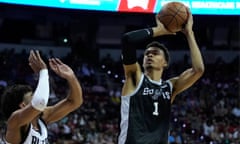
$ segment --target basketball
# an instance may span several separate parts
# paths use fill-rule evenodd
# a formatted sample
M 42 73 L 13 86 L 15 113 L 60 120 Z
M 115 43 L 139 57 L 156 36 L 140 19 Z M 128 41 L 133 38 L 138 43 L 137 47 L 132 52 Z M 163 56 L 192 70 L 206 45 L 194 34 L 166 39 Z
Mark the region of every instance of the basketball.
M 163 5 L 163 6 L 159 12 L 158 12 L 157 16 L 161 23 L 163 23 L 163 24 L 168 31 L 173 32 L 177 32 L 182 30 L 187 22 L 188 17 L 189 13 L 188 14 L 188 9 L 183 3 L 177 2 L 170 2 Z

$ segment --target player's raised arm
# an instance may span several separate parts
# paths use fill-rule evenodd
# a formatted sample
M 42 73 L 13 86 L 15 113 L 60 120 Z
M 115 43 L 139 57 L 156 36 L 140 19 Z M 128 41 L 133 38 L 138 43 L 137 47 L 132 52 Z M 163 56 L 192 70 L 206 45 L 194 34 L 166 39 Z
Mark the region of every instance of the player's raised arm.
M 82 90 L 78 79 L 71 68 L 67 65 L 63 63 L 60 59 L 56 58 L 51 58 L 53 59 L 49 59 L 49 64 L 51 68 L 57 75 L 66 80 L 67 80 L 70 90 L 70 91 L 66 98 L 62 100 L 53 106 L 48 107 L 45 111 L 43 117 L 43 119 L 47 122 L 45 123 L 49 123 L 57 121 L 61 119 L 71 112 L 77 109 L 83 103 Z
M 45 63 L 43 61 L 38 50 L 35 52 L 31 50 L 29 58 L 29 64 L 35 73 L 39 74 L 39 78 L 36 90 L 33 93 L 30 86 L 17 84 L 10 87 L 6 90 L 3 96 L 3 110 L 6 117 L 8 118 L 7 125 L 6 137 L 5 138 L 7 142 L 12 143 L 19 143 L 24 140 L 23 139 L 22 135 L 26 134 L 28 132 L 26 132 L 33 120 L 38 118 L 38 117 L 45 109 L 47 105 L 49 96 L 49 79 L 47 67 Z
M 176 77 L 170 80 L 173 82 L 173 88 L 174 86 L 173 93 L 172 101 L 172 103 L 176 95 L 193 85 L 203 74 L 204 72 L 204 66 L 202 57 L 199 48 L 195 39 L 194 33 L 192 29 L 193 23 L 193 19 L 192 15 L 189 9 L 189 17 L 188 22 L 184 30 L 182 30 L 182 31 L 185 35 L 187 39 L 190 50 L 190 54 L 192 63 L 192 67 L 183 72 L 179 77 Z
M 22 109 L 20 109 L 12 114 L 12 115 L 9 119 L 10 126 L 20 126 L 24 125 L 28 123 L 46 108 L 48 102 L 49 94 L 49 79 L 47 67 L 45 63 L 43 61 L 40 56 L 39 51 L 33 52 L 35 51 L 31 51 L 30 53 L 29 60 L 29 64 L 35 73 L 39 74 L 39 78 L 37 87 L 32 97 L 29 103 L 26 101 L 19 104 L 19 107 L 22 107 Z
M 159 20 L 157 16 L 155 18 L 156 22 L 156 26 L 149 28 L 141 29 L 133 31 L 128 32 L 123 35 L 122 40 L 122 58 L 124 69 L 125 77 L 126 81 L 124 86 L 123 89 L 122 94 L 125 95 L 129 93 L 126 89 L 134 89 L 135 87 L 138 83 L 139 82 L 142 71 L 141 72 L 141 67 L 138 63 L 137 61 L 136 52 L 137 46 L 139 46 L 139 43 L 143 43 L 147 41 L 153 39 L 151 38 L 156 37 L 164 35 L 175 35 L 175 33 L 169 32 Z
M 136 50 L 139 43 L 144 41 L 152 37 L 153 33 L 152 29 L 150 28 L 148 29 L 143 29 L 129 32 L 124 34 L 122 38 L 122 59 L 124 71 L 125 78 L 125 82 L 122 89 L 122 94 L 123 96 L 128 95 L 134 91 L 140 80 L 141 74 L 141 68 L 138 62 L 137 61 Z

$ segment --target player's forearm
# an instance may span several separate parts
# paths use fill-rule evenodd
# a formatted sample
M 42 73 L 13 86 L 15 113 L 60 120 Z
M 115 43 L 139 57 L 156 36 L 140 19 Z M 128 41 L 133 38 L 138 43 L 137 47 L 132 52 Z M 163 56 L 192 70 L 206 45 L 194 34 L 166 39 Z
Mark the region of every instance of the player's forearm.
M 43 69 L 38 73 L 40 73 L 39 75 L 39 79 L 37 87 L 33 95 L 33 97 L 31 101 L 32 106 L 36 109 L 40 111 L 44 111 L 44 110 L 46 107 L 48 102 L 49 96 L 49 80 L 48 71 L 47 69 Z
M 133 31 L 128 32 L 123 35 L 122 40 L 123 45 L 132 45 L 147 41 L 148 40 L 152 39 L 151 38 L 164 35 L 163 29 L 156 26 L 156 27 L 141 29 Z
M 74 74 L 73 76 L 67 79 L 70 89 L 70 92 L 67 98 L 67 100 L 71 102 L 73 107 L 76 108 L 80 106 L 83 102 L 82 93 L 82 89 L 80 84 L 76 76 Z
M 137 45 L 137 43 L 145 41 L 150 39 L 150 37 L 151 39 L 153 35 L 153 31 L 152 28 L 148 28 L 144 29 L 141 29 L 133 31 L 128 32 L 123 35 L 122 40 L 123 43 L 131 44 L 136 43 Z
M 204 66 L 202 56 L 196 41 L 195 39 L 194 32 L 190 31 L 192 32 L 188 32 L 186 35 L 190 50 L 191 59 L 192 61 L 192 65 L 193 69 L 197 72 L 203 73 L 204 71 Z

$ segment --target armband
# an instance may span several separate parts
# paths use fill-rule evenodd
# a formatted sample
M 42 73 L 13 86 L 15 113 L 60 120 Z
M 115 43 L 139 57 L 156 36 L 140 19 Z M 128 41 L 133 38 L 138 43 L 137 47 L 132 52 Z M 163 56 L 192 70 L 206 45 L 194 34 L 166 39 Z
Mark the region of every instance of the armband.
M 124 34 L 124 36 L 122 38 L 122 58 L 123 64 L 124 64 L 128 65 L 133 64 L 137 61 L 136 50 L 136 46 L 140 43 L 145 41 L 153 37 L 153 32 L 152 28 L 145 28 L 147 29 L 142 29 L 134 31 L 129 32 Z

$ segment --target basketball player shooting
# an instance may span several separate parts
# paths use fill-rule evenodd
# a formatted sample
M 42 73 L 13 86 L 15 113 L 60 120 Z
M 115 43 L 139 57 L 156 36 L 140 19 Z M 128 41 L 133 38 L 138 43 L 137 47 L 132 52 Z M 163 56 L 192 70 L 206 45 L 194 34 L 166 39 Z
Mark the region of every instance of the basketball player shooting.
M 68 96 L 64 99 L 56 104 L 52 106 L 47 106 L 48 101 L 49 97 L 49 79 L 48 70 L 46 65 L 42 59 L 39 52 L 31 51 L 29 58 L 29 64 L 32 69 L 35 73 L 39 74 L 39 78 L 38 82 L 37 87 L 33 93 L 31 86 L 26 85 L 16 84 L 7 88 L 2 96 L 2 111 L 4 115 L 7 119 L 7 128 L 6 133 L 4 139 L 7 144 L 47 144 L 47 124 L 52 123 L 61 119 L 71 112 L 79 107 L 83 103 L 82 96 L 82 90 L 77 78 L 74 73 L 70 67 L 63 63 L 57 58 L 49 59 L 49 64 L 51 69 L 59 76 L 64 79 L 68 82 L 70 88 L 70 92 Z
M 193 18 L 190 10 L 187 22 L 183 30 L 181 30 L 186 37 L 190 50 L 190 54 L 192 63 L 192 67 L 184 71 L 178 76 L 165 80 L 162 79 L 163 70 L 169 65 L 169 56 L 167 48 L 164 45 L 157 42 L 152 42 L 148 44 L 144 53 L 143 64 L 144 73 L 142 72 L 141 67 L 137 61 L 136 52 L 136 47 L 138 43 L 142 43 L 144 41 L 150 40 L 155 37 L 172 34 L 175 34 L 168 31 L 157 17 L 156 20 L 157 26 L 150 28 L 142 29 L 125 33 L 122 38 L 122 58 L 125 77 L 125 82 L 122 89 L 121 104 L 121 114 L 120 133 L 118 139 L 118 144 L 168 144 L 168 138 L 170 123 L 170 119 L 171 105 L 177 95 L 192 86 L 204 73 L 204 66 L 201 54 L 195 39 L 194 33 L 192 29 L 193 23 Z

